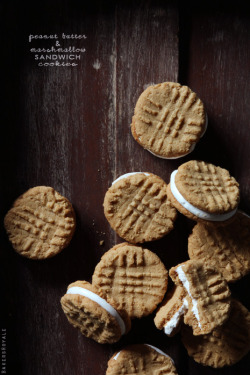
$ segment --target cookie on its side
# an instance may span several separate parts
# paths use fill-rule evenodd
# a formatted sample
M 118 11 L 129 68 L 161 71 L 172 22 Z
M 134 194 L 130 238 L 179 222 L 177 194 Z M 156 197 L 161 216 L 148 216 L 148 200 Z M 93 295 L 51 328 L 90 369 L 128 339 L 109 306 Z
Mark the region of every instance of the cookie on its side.
M 147 249 L 126 243 L 122 243 L 114 247 L 105 253 L 96 267 L 92 278 L 92 282 L 95 287 L 101 290 L 108 302 L 110 299 L 114 300 L 118 307 L 125 310 L 131 318 L 140 318 L 148 315 L 152 313 L 163 299 L 167 289 L 168 277 L 168 273 L 164 265 L 156 254 Z
M 104 213 L 111 226 L 120 237 L 131 243 L 142 243 L 146 241 L 153 241 L 161 238 L 172 230 L 177 214 L 175 209 L 170 202 L 167 195 L 167 184 L 159 177 L 151 173 L 133 172 L 122 176 L 116 180 L 106 193 L 104 200 Z
M 140 96 L 136 104 L 131 126 L 132 135 L 139 144 L 156 156 L 166 159 L 175 159 L 189 154 L 194 148 L 196 144 L 206 131 L 207 123 L 207 118 L 203 103 L 193 91 L 188 86 L 182 86 L 178 83 L 170 82 L 165 82 L 153 86 L 149 86 Z
M 168 292 L 166 297 L 158 309 L 155 317 L 154 322 L 157 328 L 161 330 L 164 329 L 165 334 L 170 337 L 174 336 L 180 329 L 183 321 L 184 315 L 188 309 L 188 302 L 186 296 L 187 293 L 183 287 L 179 286 L 175 286 L 170 292 Z
M 131 345 L 126 347 L 119 352 L 114 354 L 109 361 L 107 370 L 105 375 L 121 375 L 119 374 L 127 375 L 131 374 L 144 375 L 160 374 L 169 375 L 177 375 L 177 371 L 171 358 L 166 354 L 157 348 L 150 345 L 145 344 L 137 345 Z
M 218 368 L 235 364 L 243 358 L 250 350 L 250 313 L 239 301 L 232 299 L 232 309 L 229 318 L 222 326 L 217 328 L 210 333 L 205 335 L 193 336 L 192 331 L 189 326 L 182 326 L 182 341 L 189 355 L 197 362 L 203 365 Z
M 131 325 L 130 320 L 126 312 L 118 309 L 114 301 L 108 303 L 105 299 L 100 296 L 100 292 L 92 285 L 85 281 L 76 281 L 68 286 L 67 292 L 61 299 L 61 306 L 68 320 L 72 325 L 80 330 L 83 335 L 93 339 L 99 343 L 113 343 L 118 341 L 121 337 L 121 336 L 129 331 Z
M 188 301 L 188 309 L 184 316 L 184 323 L 190 325 L 193 329 L 193 335 L 203 335 L 210 332 L 218 326 L 222 325 L 229 318 L 231 300 L 230 295 L 230 291 L 226 282 L 221 274 L 214 268 L 210 266 L 204 265 L 202 261 L 190 260 L 169 269 L 169 274 L 175 284 L 184 288 L 187 293 L 186 297 Z
M 238 280 L 250 272 L 250 217 L 242 212 L 238 211 L 233 220 L 227 226 L 219 226 L 210 224 L 209 226 L 199 222 L 193 229 L 193 231 L 188 240 L 188 251 L 190 259 L 196 259 L 201 260 L 204 264 L 213 266 L 220 271 L 227 282 L 232 282 Z
M 13 247 L 19 254 L 28 258 L 35 259 L 45 259 L 56 255 L 68 245 L 73 235 L 75 228 L 75 214 L 72 206 L 70 202 L 51 187 L 43 186 L 38 186 L 28 190 L 15 201 L 12 208 L 7 213 L 4 220 L 4 225 Z
M 235 179 L 231 176 L 227 170 L 202 161 L 191 160 L 183 164 L 171 174 L 170 184 L 168 186 L 168 197 L 176 209 L 190 219 L 207 223 L 211 222 L 219 224 L 224 223 L 233 217 L 236 213 L 240 198 L 239 189 L 239 185 Z

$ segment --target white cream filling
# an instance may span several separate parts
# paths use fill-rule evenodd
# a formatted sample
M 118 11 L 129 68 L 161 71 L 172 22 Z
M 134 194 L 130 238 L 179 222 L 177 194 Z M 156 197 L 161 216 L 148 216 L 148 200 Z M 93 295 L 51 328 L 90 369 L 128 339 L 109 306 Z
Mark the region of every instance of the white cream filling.
M 105 300 L 96 294 L 84 288 L 78 287 L 72 287 L 68 289 L 67 294 L 77 294 L 86 297 L 91 300 L 95 302 L 101 306 L 103 308 L 111 315 L 116 319 L 118 323 L 121 330 L 121 334 L 123 335 L 126 331 L 125 323 L 117 311 Z
M 178 159 L 185 156 L 189 154 L 194 150 L 197 143 L 197 142 L 193 144 L 187 153 L 180 156 L 174 157 L 164 157 L 157 154 L 156 154 L 147 148 L 144 148 L 148 151 L 155 156 L 160 158 L 163 159 Z M 207 129 L 208 123 L 208 117 L 206 113 L 206 120 L 204 129 L 200 137 L 200 139 L 203 137 Z M 141 140 L 139 136 L 139 141 Z
M 133 172 L 129 173 L 122 175 L 114 181 L 113 181 L 112 185 L 114 184 L 120 180 L 124 179 L 130 176 L 137 174 L 143 174 L 147 176 L 151 175 L 150 174 L 145 172 Z
M 145 345 L 149 347 L 150 347 L 156 351 L 160 354 L 170 359 L 174 365 L 174 362 L 172 358 L 168 355 L 159 349 L 151 345 L 147 344 L 142 344 Z M 114 360 L 118 360 L 117 359 L 122 351 L 118 352 L 113 358 Z
M 211 214 L 198 208 L 194 206 L 185 199 L 181 194 L 177 188 L 175 184 L 175 177 L 178 171 L 179 170 L 176 170 L 172 172 L 170 180 L 170 185 L 171 191 L 176 200 L 187 210 L 196 216 L 202 219 L 210 221 L 217 221 L 215 222 L 223 221 L 227 220 L 235 214 L 237 210 L 237 208 L 225 214 Z
M 164 327 L 164 331 L 166 335 L 171 335 L 171 334 L 173 331 L 178 325 L 182 316 L 184 315 L 188 308 L 188 302 L 186 298 L 183 301 L 183 303 L 179 309 L 173 316 L 166 324 Z
M 177 267 L 176 271 L 178 275 L 180 280 L 187 291 L 192 301 L 193 306 L 192 311 L 194 314 L 198 322 L 199 328 L 203 328 L 201 326 L 199 315 L 198 307 L 198 302 L 196 299 L 192 297 L 192 295 L 190 291 L 190 285 L 183 270 L 182 271 L 182 266 L 178 266 L 180 267 Z

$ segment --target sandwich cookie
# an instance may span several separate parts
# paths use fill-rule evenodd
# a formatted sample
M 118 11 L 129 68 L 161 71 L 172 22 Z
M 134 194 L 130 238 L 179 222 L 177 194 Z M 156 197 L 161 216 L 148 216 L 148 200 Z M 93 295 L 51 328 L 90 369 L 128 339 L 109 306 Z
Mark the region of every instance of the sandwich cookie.
M 120 309 L 124 309 L 131 318 L 140 318 L 148 315 L 152 313 L 163 299 L 167 289 L 168 277 L 168 273 L 164 265 L 156 254 L 146 249 L 126 243 L 122 243 L 114 247 L 105 253 L 96 267 L 92 278 L 92 282 L 94 286 L 102 291 L 103 295 L 106 295 L 107 300 L 112 299 Z
M 201 221 L 218 223 L 222 223 L 234 216 L 236 212 L 239 201 L 239 185 L 235 179 L 231 177 L 228 171 L 224 169 L 205 162 L 193 160 L 183 164 L 171 174 L 170 184 L 168 186 L 168 197 L 177 210 L 189 218 L 197 221 Z
M 203 335 L 210 332 L 215 328 L 223 324 L 228 318 L 230 310 L 230 305 L 231 301 L 230 296 L 230 291 L 226 282 L 220 273 L 215 268 L 203 264 L 203 262 L 194 260 L 190 260 L 171 268 L 169 274 L 176 285 L 184 288 L 187 292 L 186 297 L 188 304 L 188 308 L 184 315 L 184 323 L 190 325 L 193 329 L 193 335 Z
M 238 211 L 231 222 L 227 225 L 223 226 L 211 225 L 208 226 L 202 223 L 197 223 L 188 239 L 188 251 L 190 259 L 199 260 L 203 262 L 203 264 L 210 265 L 216 268 L 220 271 L 227 282 L 233 282 L 241 278 L 250 272 L 250 217 L 240 211 Z
M 179 286 L 175 287 L 169 293 L 168 291 L 166 298 L 161 305 L 158 310 L 154 319 L 154 322 L 157 328 L 164 331 L 165 334 L 170 337 L 174 336 L 179 330 L 183 321 L 184 315 L 188 309 L 188 301 L 186 297 L 187 292 L 183 287 Z
M 28 190 L 15 201 L 12 208 L 7 213 L 4 220 L 4 225 L 13 247 L 20 255 L 33 259 L 45 259 L 56 255 L 69 244 L 74 232 L 76 223 L 74 210 L 70 202 L 51 187 L 43 186 L 38 186 Z
M 149 86 L 141 95 L 136 104 L 131 126 L 131 131 L 134 138 L 140 145 L 158 157 L 166 159 L 174 159 L 182 157 L 192 152 L 196 144 L 206 131 L 207 125 L 207 116 L 202 102 L 194 92 L 188 86 L 182 86 L 178 83 L 170 82 L 165 82 L 153 86 Z
M 104 213 L 111 226 L 120 237 L 131 243 L 142 243 L 146 241 L 153 241 L 161 238 L 173 229 L 175 220 L 177 215 L 176 209 L 172 205 L 169 200 L 167 194 L 167 184 L 159 177 L 153 174 L 144 172 L 134 172 L 122 176 L 115 180 L 107 192 L 104 199 Z
M 131 323 L 129 318 L 125 311 L 121 311 L 116 305 L 114 301 L 109 300 L 109 302 L 105 299 L 101 297 L 100 291 L 92 285 L 85 281 L 77 281 L 69 285 L 67 292 L 61 299 L 61 306 L 68 320 L 72 325 L 80 330 L 83 335 L 93 339 L 99 343 L 112 343 L 116 342 L 126 333 L 130 330 Z
M 181 333 L 182 333 L 182 341 L 189 355 L 197 362 L 205 366 L 210 366 L 216 368 L 233 365 L 242 359 L 250 350 L 250 313 L 239 301 L 232 299 L 232 308 L 228 319 L 222 326 L 215 329 L 209 334 L 197 336 L 193 336 L 192 331 L 189 327 L 183 325 Z
M 144 375 L 160 374 L 173 375 L 177 375 L 177 372 L 171 357 L 164 353 L 164 352 L 153 346 L 144 344 L 132 345 L 128 346 L 119 352 L 114 354 L 109 361 L 107 370 L 105 375 L 121 375 L 119 374 L 127 375 L 131 374 Z

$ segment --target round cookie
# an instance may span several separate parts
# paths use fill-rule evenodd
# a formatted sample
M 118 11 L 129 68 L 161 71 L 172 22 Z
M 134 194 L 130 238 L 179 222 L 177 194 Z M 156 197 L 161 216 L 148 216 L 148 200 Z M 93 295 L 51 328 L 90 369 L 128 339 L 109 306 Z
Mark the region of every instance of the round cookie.
M 114 354 L 108 363 L 108 367 L 105 375 L 121 375 L 119 374 L 128 375 L 132 374 L 143 375 L 161 374 L 172 375 L 177 375 L 177 371 L 171 358 L 166 354 L 157 348 L 150 345 L 145 344 L 137 345 L 132 345 L 128 346 L 119 352 Z
M 114 300 L 118 307 L 125 310 L 131 318 L 139 318 L 151 314 L 162 300 L 167 289 L 168 277 L 168 273 L 164 265 L 156 254 L 146 249 L 126 243 L 122 243 L 114 247 L 104 254 L 96 267 L 92 278 L 92 282 L 95 287 L 100 289 L 108 301 L 111 299 Z
M 183 317 L 188 308 L 188 301 L 186 297 L 186 292 L 184 288 L 180 286 L 175 287 L 169 292 L 168 292 L 166 297 L 159 308 L 154 319 L 154 322 L 157 328 L 161 330 L 164 329 L 165 334 L 170 337 L 174 336 L 179 330 L 183 321 Z
M 202 161 L 191 160 L 183 164 L 171 174 L 171 179 L 167 189 L 168 193 L 168 197 L 177 210 L 189 218 L 197 221 L 206 222 L 223 223 L 231 218 L 235 215 L 239 201 L 239 185 L 235 179 L 231 176 L 227 170 Z
M 156 156 L 166 159 L 175 159 L 189 154 L 194 148 L 196 144 L 206 131 L 207 123 L 207 118 L 203 103 L 193 91 L 188 86 L 182 86 L 178 83 L 170 82 L 165 82 L 153 86 L 149 86 L 140 96 L 135 107 L 131 128 L 132 134 L 135 140 L 142 146 Z
M 190 259 L 196 259 L 200 260 L 205 264 L 215 267 L 220 271 L 227 282 L 232 282 L 241 278 L 250 272 L 250 217 L 243 213 L 238 211 L 234 218 L 234 220 L 225 226 L 217 226 L 212 224 L 208 226 L 201 223 L 197 223 L 188 239 L 188 251 Z
M 212 331 L 210 334 L 198 336 L 193 336 L 192 331 L 188 326 L 182 326 L 182 341 L 189 355 L 197 362 L 203 365 L 218 368 L 235 364 L 243 358 L 250 351 L 250 313 L 238 300 L 232 300 L 232 309 L 229 318 L 224 325 Z
M 67 292 L 61 299 L 61 306 L 68 320 L 72 325 L 80 330 L 83 335 L 93 339 L 99 343 L 113 343 L 118 341 L 123 334 L 127 333 L 130 329 L 130 320 L 126 312 L 118 309 L 114 301 L 109 301 L 109 303 L 100 296 L 100 292 L 92 285 L 85 281 L 76 281 L 68 286 Z
M 142 243 L 146 241 L 153 241 L 161 238 L 172 230 L 177 216 L 177 212 L 168 199 L 167 194 L 167 184 L 159 177 L 150 173 L 137 172 L 124 175 L 115 181 L 106 193 L 104 200 L 104 213 L 111 226 L 120 237 L 131 243 Z
M 68 245 L 73 235 L 75 228 L 75 216 L 73 208 L 70 202 L 51 187 L 43 186 L 38 186 L 28 190 L 15 201 L 12 208 L 7 213 L 4 220 L 4 225 L 13 247 L 18 253 L 28 258 L 35 259 L 43 259 L 51 257 L 57 254 Z
M 226 282 L 217 269 L 203 264 L 203 262 L 196 260 L 189 260 L 170 269 L 169 274 L 176 285 L 184 288 L 187 292 L 186 297 L 188 304 L 187 310 L 184 314 L 184 323 L 190 325 L 193 329 L 193 335 L 202 335 L 210 332 L 218 326 L 222 325 L 228 318 L 231 304 L 230 291 Z

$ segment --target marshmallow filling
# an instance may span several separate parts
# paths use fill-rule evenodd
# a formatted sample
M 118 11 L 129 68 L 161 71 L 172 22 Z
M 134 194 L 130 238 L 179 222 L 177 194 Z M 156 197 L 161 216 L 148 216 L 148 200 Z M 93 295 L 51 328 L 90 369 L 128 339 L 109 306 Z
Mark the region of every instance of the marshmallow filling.
M 183 303 L 170 320 L 165 324 L 164 329 L 165 334 L 169 336 L 178 325 L 179 325 L 181 317 L 185 314 L 188 308 L 188 302 L 186 298 L 183 301 Z
M 211 221 L 215 221 L 217 222 L 224 221 L 230 218 L 236 213 L 237 209 L 237 208 L 225 214 L 211 214 L 198 208 L 194 206 L 185 199 L 181 194 L 175 184 L 175 177 L 178 171 L 179 170 L 176 170 L 172 172 L 170 180 L 170 188 L 172 193 L 174 197 L 182 206 L 183 207 L 191 213 L 200 218 L 204 220 Z
M 178 266 L 176 270 L 177 273 L 181 282 L 182 282 L 183 286 L 187 291 L 192 301 L 193 306 L 192 311 L 195 317 L 196 318 L 200 329 L 202 328 L 201 326 L 199 314 L 198 307 L 198 301 L 194 298 L 192 296 L 190 289 L 190 285 L 182 268 L 182 266 Z
M 77 294 L 85 297 L 97 303 L 98 304 L 103 308 L 111 315 L 116 319 L 118 323 L 121 330 L 121 333 L 123 336 L 126 331 L 125 323 L 117 311 L 105 300 L 96 294 L 84 288 L 78 287 L 72 287 L 68 289 L 67 294 Z

